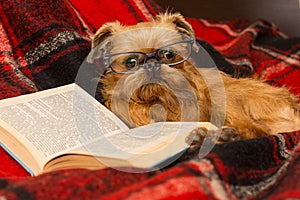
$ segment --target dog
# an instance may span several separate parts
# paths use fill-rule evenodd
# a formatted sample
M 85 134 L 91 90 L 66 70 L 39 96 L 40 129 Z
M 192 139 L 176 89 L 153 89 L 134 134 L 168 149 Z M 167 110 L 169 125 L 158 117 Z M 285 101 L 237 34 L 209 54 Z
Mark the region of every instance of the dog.
M 219 142 L 230 141 L 237 138 L 248 139 L 284 132 L 300 130 L 299 103 L 297 97 L 290 93 L 286 87 L 274 87 L 260 80 L 249 78 L 234 78 L 216 69 L 206 68 L 200 69 L 195 67 L 189 51 L 200 51 L 195 42 L 195 36 L 192 27 L 180 13 L 163 13 L 158 15 L 151 22 L 143 22 L 126 26 L 117 21 L 104 24 L 95 34 L 92 44 L 92 50 L 87 59 L 91 64 L 99 59 L 106 68 L 106 72 L 99 78 L 99 86 L 97 92 L 103 97 L 105 106 L 112 111 L 130 127 L 140 126 L 159 121 L 197 121 L 204 122 L 209 121 L 221 125 Z M 201 144 L 206 133 L 203 134 L 203 129 L 199 128 L 192 132 L 186 141 L 190 144 Z M 189 141 L 197 135 L 198 139 Z

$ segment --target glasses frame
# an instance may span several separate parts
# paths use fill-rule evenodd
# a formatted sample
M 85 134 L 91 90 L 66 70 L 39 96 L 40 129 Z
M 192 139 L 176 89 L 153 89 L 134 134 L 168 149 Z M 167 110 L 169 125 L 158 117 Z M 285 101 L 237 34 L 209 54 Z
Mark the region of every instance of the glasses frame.
M 194 40 L 192 39 L 188 39 L 190 40 L 185 40 L 169 44 L 161 47 L 157 49 L 153 52 L 152 53 L 148 53 L 136 51 L 123 52 L 111 54 L 108 54 L 103 57 L 103 63 L 106 63 L 110 65 L 106 68 L 109 68 L 114 72 L 118 74 L 131 74 L 135 72 L 137 70 L 130 70 L 126 72 L 121 72 L 114 70 L 112 66 L 111 65 L 111 58 L 114 56 L 126 54 L 143 54 L 145 57 L 143 64 L 145 64 L 150 58 L 154 58 L 159 61 L 160 59 L 158 56 L 158 52 L 163 49 L 173 45 L 184 43 L 188 43 L 189 44 L 188 47 L 188 56 L 182 60 L 175 63 L 169 64 L 165 64 L 171 67 L 179 64 L 185 61 L 190 58 L 192 51 L 192 47 L 194 43 Z

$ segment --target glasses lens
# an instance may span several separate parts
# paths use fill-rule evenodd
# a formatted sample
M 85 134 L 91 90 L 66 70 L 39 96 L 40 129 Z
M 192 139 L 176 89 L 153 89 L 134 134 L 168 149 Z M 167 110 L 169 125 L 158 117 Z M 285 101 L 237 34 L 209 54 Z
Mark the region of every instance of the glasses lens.
M 189 41 L 184 41 L 175 43 L 162 47 L 156 51 L 152 53 L 148 54 L 141 52 L 125 52 L 114 54 L 109 54 L 104 57 L 104 63 L 112 68 L 113 71 L 119 73 L 130 73 L 135 71 L 149 59 L 154 57 L 162 63 L 166 64 L 170 66 L 178 64 L 188 59 L 191 55 L 191 51 L 192 41 L 188 40 Z
M 189 42 L 182 42 L 173 44 L 160 48 L 160 49 L 157 54 L 162 63 L 168 64 L 169 65 L 173 65 L 181 62 L 189 58 L 189 57 L 191 53 L 191 43 Z
M 140 53 L 136 52 L 138 53 L 125 53 L 115 54 L 111 56 L 110 55 L 109 63 L 111 67 L 115 72 L 124 73 L 131 71 L 134 71 L 138 69 L 140 65 L 142 65 L 145 59 L 145 58 L 144 54 Z

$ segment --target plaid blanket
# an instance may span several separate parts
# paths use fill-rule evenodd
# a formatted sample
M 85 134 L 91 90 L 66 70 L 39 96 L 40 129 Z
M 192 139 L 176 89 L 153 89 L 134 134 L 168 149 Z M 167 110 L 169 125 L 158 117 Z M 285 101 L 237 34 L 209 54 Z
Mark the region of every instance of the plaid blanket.
M 203 159 L 192 158 L 157 172 L 132 174 L 110 169 L 92 171 L 80 169 L 64 170 L 45 174 L 35 177 L 30 177 L 25 170 L 21 167 L 4 151 L 0 148 L 0 197 L 8 199 L 166 199 L 273 199 L 300 198 L 300 131 L 291 133 L 283 133 L 267 137 L 216 145 L 210 153 Z M 87 2 L 78 0 L 12 0 L 0 2 L 0 42 L 0 99 L 7 98 L 37 91 L 73 82 L 81 63 L 89 52 L 91 37 L 104 22 L 118 20 L 125 24 L 132 24 L 142 21 L 149 20 L 162 9 L 150 0 L 117 0 L 109 1 L 91 0 Z M 220 69 L 227 70 L 234 76 L 253 76 L 262 78 L 274 86 L 288 86 L 294 94 L 300 94 L 300 85 L 299 81 L 300 71 L 300 38 L 290 38 L 280 31 L 274 24 L 261 20 L 257 21 L 239 20 L 222 22 L 187 18 L 194 28 L 197 38 L 207 42 L 203 43 L 214 57 L 217 64 L 222 65 Z

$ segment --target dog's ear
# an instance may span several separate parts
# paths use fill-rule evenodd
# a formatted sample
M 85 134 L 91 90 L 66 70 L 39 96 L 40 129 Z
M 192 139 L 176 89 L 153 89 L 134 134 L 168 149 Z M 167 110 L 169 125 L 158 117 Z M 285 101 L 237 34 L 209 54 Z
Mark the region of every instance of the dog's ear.
M 109 46 L 109 41 L 106 42 L 105 40 L 110 37 L 119 30 L 122 25 L 121 26 L 120 22 L 116 21 L 117 22 L 110 22 L 105 24 L 101 27 L 98 29 L 93 38 L 92 43 L 92 48 L 87 58 L 87 60 L 89 63 L 93 63 L 94 60 L 103 56 L 103 55 L 107 50 L 108 44 Z M 103 44 L 100 43 L 104 42 L 103 43 Z
M 193 39 L 195 40 L 195 35 L 192 27 L 185 19 L 181 14 L 177 12 L 172 14 L 167 12 L 166 13 L 160 14 L 156 16 L 155 21 L 159 22 L 160 23 L 172 23 L 175 25 L 175 29 L 179 32 L 187 35 Z M 197 44 L 195 42 L 193 45 L 193 50 L 196 52 L 200 51 L 199 50 L 199 48 Z
M 194 34 L 193 28 L 192 27 L 184 18 L 180 13 L 171 13 L 165 12 L 167 13 L 157 15 L 155 20 L 158 22 L 163 23 L 173 23 L 175 26 L 176 30 L 193 38 L 195 37 Z
M 94 36 L 92 43 L 92 48 L 94 48 L 102 42 L 107 38 L 111 36 L 118 31 L 121 27 L 122 26 L 119 21 L 115 21 L 117 22 L 110 22 L 105 24 L 97 30 L 97 31 Z

